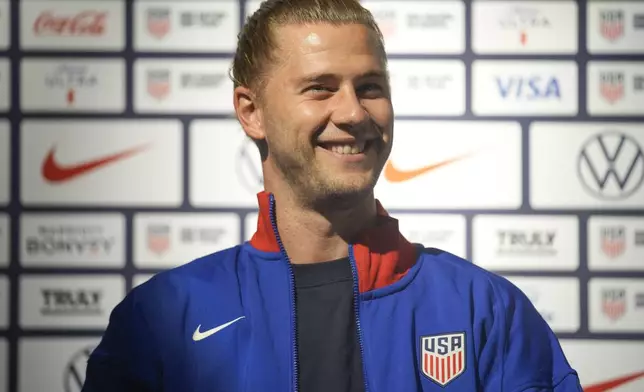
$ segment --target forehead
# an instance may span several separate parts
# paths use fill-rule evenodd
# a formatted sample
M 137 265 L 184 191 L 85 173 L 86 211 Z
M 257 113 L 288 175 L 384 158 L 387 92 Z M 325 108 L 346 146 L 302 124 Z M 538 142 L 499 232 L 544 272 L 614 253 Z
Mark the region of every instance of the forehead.
M 362 24 L 333 25 L 324 23 L 296 25 L 292 24 L 279 27 L 275 30 L 275 37 L 278 48 L 277 56 L 282 66 L 292 72 L 299 70 L 315 71 L 315 69 L 326 70 L 330 67 L 334 67 L 346 69 L 353 68 L 359 68 L 361 72 L 366 67 L 381 69 L 384 54 L 378 43 L 378 38 L 375 32 Z

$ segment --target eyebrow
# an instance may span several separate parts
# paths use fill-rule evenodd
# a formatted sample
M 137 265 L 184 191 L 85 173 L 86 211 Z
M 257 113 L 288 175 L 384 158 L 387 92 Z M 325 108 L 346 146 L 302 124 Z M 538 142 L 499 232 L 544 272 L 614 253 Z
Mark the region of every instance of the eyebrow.
M 331 80 L 337 78 L 337 75 L 330 73 L 317 73 L 315 74 L 307 75 L 301 78 L 297 79 L 297 85 L 301 85 L 315 82 L 319 82 Z M 378 70 L 373 70 L 357 76 L 356 79 L 361 80 L 359 79 L 380 78 L 386 79 L 387 75 L 386 72 Z

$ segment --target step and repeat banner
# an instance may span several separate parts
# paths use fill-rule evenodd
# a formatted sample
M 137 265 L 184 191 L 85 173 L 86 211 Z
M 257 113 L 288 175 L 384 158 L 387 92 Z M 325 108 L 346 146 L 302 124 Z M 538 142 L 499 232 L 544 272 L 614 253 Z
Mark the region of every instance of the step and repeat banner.
M 410 240 L 450 251 L 509 278 L 526 293 L 560 338 L 569 359 L 579 371 L 586 391 L 644 391 L 644 1 L 363 0 L 382 28 L 389 57 L 396 121 L 396 144 L 376 189 L 378 198 L 391 211 Z M 238 0 L 158 1 L 90 0 L 0 1 L 0 392 L 78 392 L 83 384 L 86 357 L 97 344 L 113 307 L 134 287 L 158 272 L 249 239 L 256 226 L 256 193 L 263 188 L 257 148 L 247 140 L 233 116 L 232 83 L 227 76 L 243 17 L 257 8 L 258 2 L 242 3 Z M 431 169 L 444 160 L 452 163 Z

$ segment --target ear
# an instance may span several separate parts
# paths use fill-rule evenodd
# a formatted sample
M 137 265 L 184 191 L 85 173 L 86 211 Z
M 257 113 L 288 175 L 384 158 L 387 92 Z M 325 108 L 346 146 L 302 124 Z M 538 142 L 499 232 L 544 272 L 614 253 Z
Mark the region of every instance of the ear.
M 233 99 L 236 115 L 243 129 L 247 136 L 254 140 L 260 140 L 265 139 L 266 136 L 263 125 L 261 110 L 257 97 L 248 87 L 243 86 L 239 86 L 234 89 Z

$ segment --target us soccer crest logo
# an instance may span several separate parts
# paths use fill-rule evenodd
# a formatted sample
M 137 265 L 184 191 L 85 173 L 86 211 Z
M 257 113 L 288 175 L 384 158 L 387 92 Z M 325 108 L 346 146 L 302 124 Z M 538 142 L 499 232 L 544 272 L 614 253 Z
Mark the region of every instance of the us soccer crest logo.
M 600 72 L 600 91 L 605 100 L 611 104 L 613 104 L 623 98 L 624 94 L 624 74 L 620 72 Z
M 603 227 L 601 230 L 601 247 L 604 253 L 611 258 L 616 258 L 621 255 L 622 255 L 626 247 L 626 237 L 625 232 L 626 228 L 622 226 L 616 227 Z
M 615 321 L 621 318 L 625 314 L 626 308 L 626 289 L 604 289 L 602 293 L 602 311 L 611 321 Z
M 166 36 L 170 30 L 170 9 L 166 8 L 151 8 L 147 10 L 147 28 L 149 33 L 155 38 L 160 39 Z
M 604 10 L 600 12 L 600 29 L 601 35 L 605 38 L 610 41 L 615 41 L 619 38 L 623 36 L 624 32 L 624 12 L 620 10 Z
M 170 70 L 148 70 L 147 75 L 147 90 L 148 94 L 158 100 L 162 100 L 167 97 L 170 92 Z
M 147 239 L 148 249 L 153 253 L 159 256 L 166 252 L 170 247 L 170 228 L 168 225 L 158 224 L 148 225 L 147 232 Z
M 443 387 L 465 372 L 466 364 L 466 347 L 465 332 L 462 333 L 456 333 L 426 336 L 421 337 L 421 346 L 420 355 L 421 369 L 423 374 L 432 381 Z

